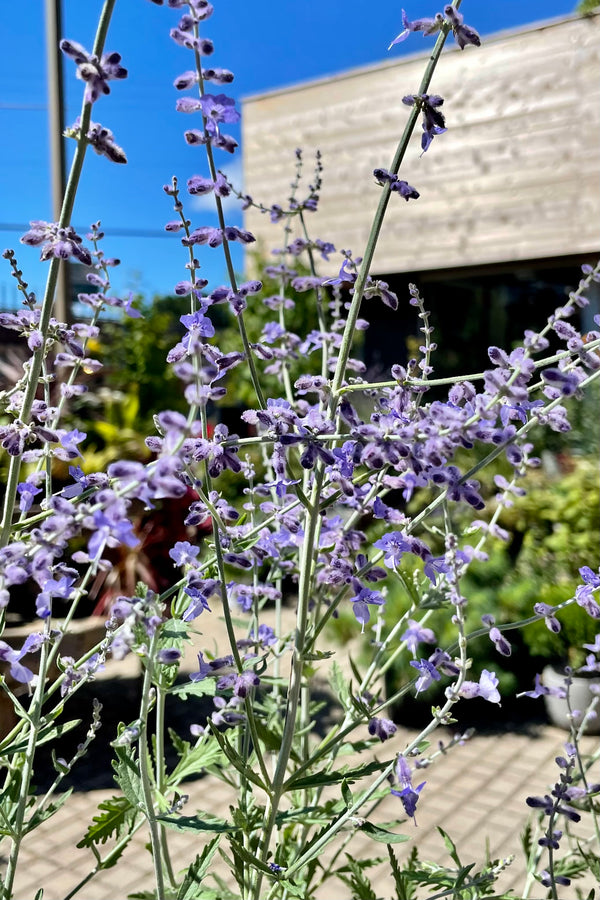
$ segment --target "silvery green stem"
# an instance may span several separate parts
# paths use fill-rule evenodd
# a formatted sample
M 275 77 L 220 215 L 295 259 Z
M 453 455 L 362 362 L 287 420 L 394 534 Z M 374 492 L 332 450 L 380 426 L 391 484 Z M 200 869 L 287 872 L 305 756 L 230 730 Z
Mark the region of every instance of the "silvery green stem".
M 158 631 L 156 631 L 150 642 L 145 662 L 145 666 L 140 713 L 141 732 L 139 737 L 138 746 L 140 775 L 144 801 L 144 811 L 148 824 L 150 835 L 157 896 L 162 898 L 165 894 L 162 864 L 162 851 L 159 828 L 154 807 L 154 801 L 149 764 L 148 725 L 148 718 L 153 687 L 152 682 L 158 639 Z
M 269 813 L 261 845 L 261 861 L 266 862 L 278 807 L 285 790 L 285 776 L 292 748 L 300 699 L 302 690 L 305 647 L 313 570 L 313 554 L 317 541 L 320 522 L 319 507 L 319 499 L 322 489 L 324 474 L 323 465 L 317 465 L 309 507 L 306 512 L 306 527 L 301 552 L 299 590 L 292 664 L 282 739 L 272 785 L 272 794 L 269 800 Z M 253 900 L 260 900 L 263 873 L 257 869 L 255 883 L 253 887 Z
M 29 735 L 21 772 L 20 791 L 11 838 L 11 845 L 5 878 L 2 887 L 2 900 L 9 900 L 13 895 L 13 889 L 21 843 L 24 833 L 24 824 L 34 764 L 34 759 L 38 736 L 42 723 L 42 710 L 45 697 L 44 692 L 46 676 L 48 668 L 48 659 L 50 632 L 50 621 L 46 619 L 45 628 L 46 639 L 41 648 L 37 683 L 28 716 Z

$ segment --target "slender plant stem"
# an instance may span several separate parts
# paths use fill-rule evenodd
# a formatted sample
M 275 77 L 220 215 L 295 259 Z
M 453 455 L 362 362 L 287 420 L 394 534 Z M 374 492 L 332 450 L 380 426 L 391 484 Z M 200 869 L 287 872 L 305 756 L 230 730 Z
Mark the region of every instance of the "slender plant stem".
M 285 777 L 297 724 L 297 717 L 303 682 L 304 657 L 310 599 L 313 580 L 313 555 L 320 521 L 318 501 L 321 493 L 324 475 L 323 465 L 318 465 L 315 472 L 309 507 L 306 511 L 306 524 L 301 553 L 299 591 L 293 654 L 283 733 L 273 780 L 268 816 L 262 839 L 261 862 L 267 862 L 270 843 L 280 802 L 284 792 Z M 256 879 L 253 888 L 253 900 L 259 900 L 263 874 L 261 870 L 256 870 Z
M 24 821 L 33 773 L 34 759 L 39 734 L 42 724 L 42 709 L 45 697 L 44 696 L 45 683 L 48 665 L 50 630 L 50 622 L 46 619 L 45 630 L 45 640 L 41 647 L 38 674 L 38 679 L 28 717 L 29 731 L 27 746 L 21 771 L 19 796 L 12 828 L 11 845 L 5 878 L 2 887 L 2 900 L 10 900 L 13 895 L 13 889 L 21 843 L 24 835 Z
M 71 900 L 82 888 L 86 886 L 99 871 L 114 865 L 114 860 L 119 858 L 124 849 L 130 842 L 135 833 L 141 828 L 144 823 L 144 818 L 140 816 L 138 821 L 131 829 L 126 836 L 116 843 L 114 847 L 110 850 L 104 858 L 99 858 L 95 867 L 87 873 L 67 895 L 62 900 Z
M 359 272 L 356 280 L 351 304 L 343 334 L 332 384 L 331 408 L 335 407 L 344 378 L 364 292 L 391 193 L 390 184 L 386 183 L 382 188 L 380 198 L 368 238 Z M 402 135 L 389 169 L 390 173 L 397 174 L 405 154 L 420 113 L 416 103 L 412 107 Z M 441 28 L 440 33 L 430 57 L 417 93 L 422 94 L 426 93 L 438 62 L 450 28 L 446 22 Z M 457 9 L 460 5 L 460 0 L 456 0 L 453 4 Z
M 152 855 L 157 893 L 157 897 L 161 898 L 165 896 L 163 869 L 162 851 L 159 827 L 154 806 L 154 801 L 149 764 L 148 721 L 151 699 L 154 691 L 152 683 L 153 679 L 154 662 L 157 648 L 158 636 L 158 630 L 151 639 L 146 657 L 140 711 L 140 733 L 138 743 L 139 765 L 144 804 L 144 811 L 149 827 L 152 850 Z
M 20 412 L 20 420 L 26 425 L 29 421 L 38 386 L 39 379 L 46 350 L 46 342 L 55 295 L 59 269 L 65 262 L 54 256 L 50 262 L 45 291 L 40 313 L 39 330 L 42 336 L 41 346 L 34 352 L 28 372 L 27 383 Z M 86 136 L 89 129 L 93 104 L 84 100 L 81 110 L 79 136 L 66 187 L 58 226 L 63 228 L 69 225 L 79 184 L 88 143 Z M 11 457 L 4 501 L 2 521 L 0 527 L 0 548 L 8 544 L 15 501 L 21 466 L 21 455 Z M 105 0 L 100 16 L 92 53 L 100 58 L 102 54 L 111 18 L 116 0 Z
M 156 688 L 155 727 L 155 778 L 157 789 L 160 795 L 164 795 L 167 780 L 166 775 L 165 744 L 164 738 L 165 730 L 165 710 L 166 692 L 159 684 Z M 165 826 L 159 822 L 159 836 L 161 851 L 161 855 L 165 865 L 167 877 L 172 888 L 176 888 L 176 881 L 171 860 Z

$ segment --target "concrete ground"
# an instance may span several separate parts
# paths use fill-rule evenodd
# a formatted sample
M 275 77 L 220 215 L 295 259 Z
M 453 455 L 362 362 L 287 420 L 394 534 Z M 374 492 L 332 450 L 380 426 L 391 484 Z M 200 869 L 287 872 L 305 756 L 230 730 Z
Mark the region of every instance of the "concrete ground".
M 408 835 L 410 841 L 394 846 L 398 858 L 403 861 L 416 845 L 421 859 L 451 864 L 437 826 L 444 827 L 458 846 L 462 861 L 481 863 L 487 858 L 515 858 L 500 877 L 496 891 L 512 889 L 516 898 L 524 897 L 524 867 L 519 838 L 530 812 L 524 801 L 528 795 L 548 793 L 559 775 L 554 758 L 564 752 L 565 732 L 539 722 L 516 730 L 476 734 L 471 740 L 452 749 L 416 777 L 427 782 L 419 798 L 416 825 L 409 820 L 394 829 Z M 94 857 L 89 849 L 75 849 L 101 802 L 114 795 L 106 747 L 83 764 L 73 794 L 62 809 L 23 841 L 15 894 L 16 900 L 33 900 L 40 887 L 44 887 L 44 900 L 64 900 L 94 866 Z M 142 827 L 116 866 L 98 874 L 75 895 L 83 900 L 125 900 L 128 895 L 153 889 L 152 861 L 146 846 L 148 835 Z M 97 683 L 107 716 L 126 717 L 123 708 L 131 700 L 134 710 L 140 686 L 134 659 L 115 671 L 113 662 Z M 183 812 L 191 816 L 198 807 L 224 817 L 235 797 L 231 789 L 210 775 L 185 784 L 190 798 Z M 183 870 L 203 847 L 203 840 L 171 830 L 169 840 L 175 871 Z M 387 849 L 358 830 L 345 850 L 355 858 L 387 858 Z M 383 864 L 371 868 L 371 884 L 378 900 L 395 900 L 395 890 Z M 389 794 L 370 819 L 379 824 L 402 817 L 400 799 Z M 388 759 L 403 748 L 416 732 L 401 726 L 394 738 L 380 747 L 379 758 Z M 352 892 L 340 881 L 332 878 L 317 893 L 314 900 L 348 900 Z M 599 888 L 595 881 L 573 880 L 571 886 L 559 889 L 560 900 L 577 900 L 577 888 Z M 528 897 L 543 900 L 547 892 L 535 884 Z M 584 738 L 585 750 L 598 749 L 600 738 Z M 215 856 L 213 870 L 226 874 L 224 863 Z M 600 760 L 591 774 L 591 781 L 600 782 Z M 432 741 L 448 740 L 449 732 L 439 732 Z M 193 652 L 184 665 L 191 670 L 194 666 Z

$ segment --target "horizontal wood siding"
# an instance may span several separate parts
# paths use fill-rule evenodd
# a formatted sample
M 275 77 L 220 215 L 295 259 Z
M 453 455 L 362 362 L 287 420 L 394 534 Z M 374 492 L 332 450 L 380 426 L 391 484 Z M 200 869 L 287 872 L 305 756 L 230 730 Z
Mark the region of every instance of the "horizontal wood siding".
M 443 56 L 429 91 L 443 95 L 448 132 L 435 138 L 425 156 L 420 155 L 420 130 L 413 138 L 399 175 L 420 191 L 422 199 L 407 202 L 394 194 L 373 268 L 379 272 L 414 271 L 559 256 L 600 251 L 600 16 L 570 19 L 486 40 L 481 48 L 449 49 Z M 294 148 L 304 149 L 307 180 L 311 182 L 312 156 L 320 148 L 325 168 L 320 212 L 310 222 L 312 235 L 361 254 L 380 191 L 371 174 L 376 166 L 388 167 L 409 111 L 401 97 L 417 90 L 427 57 L 418 55 L 248 99 L 243 104 L 244 190 L 266 205 L 286 200 L 294 171 Z M 246 214 L 246 225 L 266 247 L 280 240 L 281 226 L 271 226 L 267 217 L 250 208 Z M 419 34 L 411 38 L 418 47 Z

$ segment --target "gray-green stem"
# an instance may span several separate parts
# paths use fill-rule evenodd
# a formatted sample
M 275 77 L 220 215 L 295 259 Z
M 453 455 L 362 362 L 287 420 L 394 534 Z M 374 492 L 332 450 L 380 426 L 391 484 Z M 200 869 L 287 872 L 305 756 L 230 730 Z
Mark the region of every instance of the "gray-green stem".
M 139 765 L 144 804 L 144 813 L 147 820 L 150 833 L 157 897 L 161 898 L 165 896 L 161 839 L 159 827 L 154 806 L 154 800 L 149 763 L 148 722 L 153 687 L 152 683 L 155 658 L 158 640 L 158 630 L 151 639 L 146 658 L 140 710 L 140 723 L 141 730 L 138 742 Z

